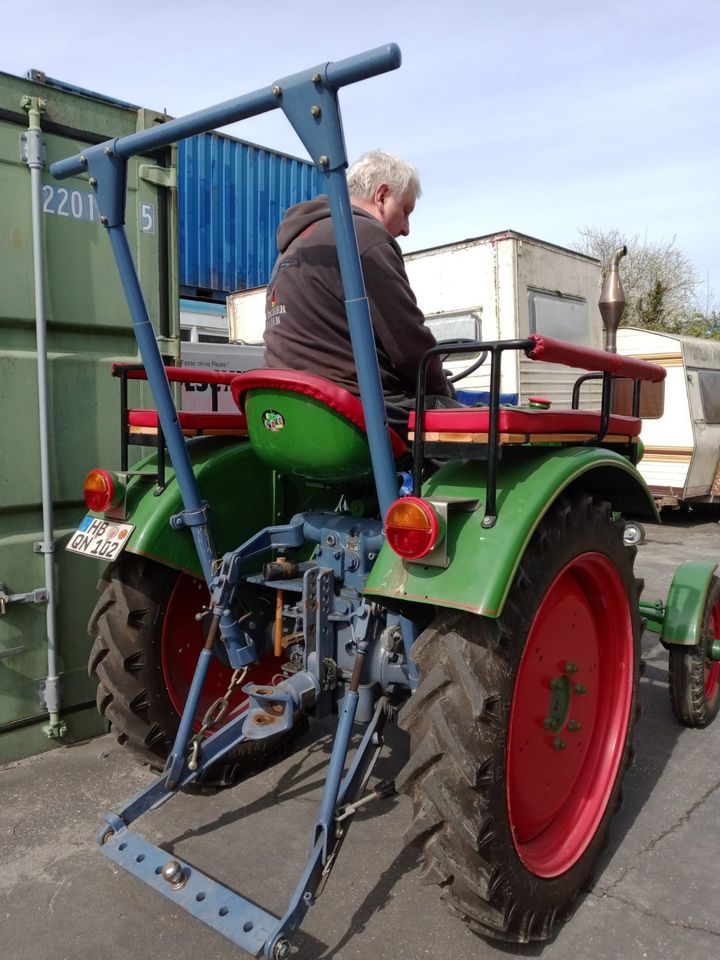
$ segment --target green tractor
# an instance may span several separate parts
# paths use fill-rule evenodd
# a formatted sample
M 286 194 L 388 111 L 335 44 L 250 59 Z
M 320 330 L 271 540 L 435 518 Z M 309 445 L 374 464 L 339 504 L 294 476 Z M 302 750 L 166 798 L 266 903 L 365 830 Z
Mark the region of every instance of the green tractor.
M 608 336 L 604 352 L 533 335 L 521 340 L 441 344 L 427 355 L 419 372 L 416 410 L 409 420 L 410 447 L 387 426 L 371 323 L 350 212 L 337 92 L 341 86 L 399 66 L 399 49 L 392 45 L 336 63 L 324 64 L 212 109 L 98 146 L 52 166 L 55 177 L 89 176 L 113 246 L 140 348 L 143 366 L 115 368 L 122 389 L 123 459 L 120 470 L 94 469 L 84 483 L 89 513 L 70 540 L 69 549 L 109 561 L 91 622 L 90 672 L 98 681 L 98 706 L 119 738 L 162 771 L 150 787 L 104 818 L 99 847 L 106 856 L 253 955 L 280 960 L 331 869 L 355 813 L 367 800 L 400 789 L 414 802 L 407 839 L 422 848 L 424 876 L 440 886 L 442 899 L 480 935 L 515 942 L 547 939 L 591 880 L 621 794 L 638 708 L 641 632 L 645 622 L 669 649 L 672 708 L 683 724 L 706 727 L 717 715 L 720 698 L 720 584 L 713 564 L 684 563 L 676 574 L 666 603 L 643 604 L 633 568 L 636 547 L 624 542 L 625 517 L 658 520 L 652 497 L 635 467 L 642 456 L 639 414 L 642 390 L 662 388 L 663 368 L 613 352 L 623 301 L 617 252 L 600 301 Z M 126 158 L 274 107 L 284 110 L 324 177 L 332 211 L 361 400 L 321 376 L 265 368 L 234 375 L 164 367 L 147 317 L 123 227 Z M 129 830 L 134 821 L 181 790 L 234 784 L 273 755 L 306 721 L 335 713 L 339 720 L 306 863 L 285 914 L 278 917 Z M 508 351 L 577 368 L 603 385 L 599 409 L 554 409 L 540 399 L 523 408 L 500 403 L 500 363 Z M 425 368 L 433 353 L 485 356 L 492 372 L 489 404 L 425 411 Z M 183 413 L 172 402 L 172 380 L 231 388 L 238 413 Z M 368 786 L 386 722 L 396 717 L 410 736 L 410 759 L 394 780 Z M 156 410 L 130 409 L 128 382 L 148 378 Z M 134 443 L 157 444 L 153 453 L 133 465 L 127 449 Z M 352 730 L 363 730 L 360 745 L 348 761 Z M 620 410 L 621 383 L 629 400 Z

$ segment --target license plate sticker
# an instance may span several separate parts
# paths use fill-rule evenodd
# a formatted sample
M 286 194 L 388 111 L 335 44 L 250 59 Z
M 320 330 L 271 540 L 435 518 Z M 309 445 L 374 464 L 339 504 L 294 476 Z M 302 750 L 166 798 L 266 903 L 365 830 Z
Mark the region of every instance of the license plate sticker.
M 66 545 L 68 551 L 109 561 L 115 559 L 124 548 L 134 528 L 134 524 L 122 523 L 110 520 L 106 520 L 88 515 L 83 520 Z

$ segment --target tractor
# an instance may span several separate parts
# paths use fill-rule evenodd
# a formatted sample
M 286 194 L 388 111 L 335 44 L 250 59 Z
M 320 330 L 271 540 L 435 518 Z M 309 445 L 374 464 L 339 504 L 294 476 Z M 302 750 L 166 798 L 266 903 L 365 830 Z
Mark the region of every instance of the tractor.
M 67 548 L 108 562 L 91 622 L 90 674 L 97 679 L 98 707 L 119 739 L 159 769 L 157 780 L 118 810 L 105 814 L 98 840 L 102 854 L 249 953 L 279 960 L 292 952 L 292 936 L 326 881 L 357 810 L 370 799 L 400 791 L 413 799 L 407 841 L 421 846 L 425 877 L 437 883 L 446 904 L 482 936 L 516 943 L 548 939 L 590 882 L 621 795 L 638 709 L 642 627 L 656 631 L 669 651 L 671 704 L 681 723 L 702 728 L 715 719 L 720 701 L 720 583 L 713 564 L 690 562 L 678 567 L 666 602 L 643 603 L 632 566 L 637 548 L 624 542 L 625 517 L 658 520 L 652 496 L 638 472 L 641 392 L 661 386 L 664 368 L 615 353 L 615 333 L 624 306 L 617 251 L 601 296 L 607 349 L 586 348 L 535 334 L 518 340 L 442 343 L 430 351 L 419 368 L 416 409 L 409 419 L 409 445 L 387 426 L 371 320 L 352 223 L 338 92 L 341 87 L 399 67 L 401 51 L 393 44 L 283 78 L 270 86 L 155 128 L 105 142 L 51 166 L 55 178 L 88 177 L 114 252 L 143 363 L 113 367 L 121 392 L 123 442 L 120 469 L 92 469 L 83 486 L 88 512 Z M 332 213 L 361 398 L 318 375 L 271 368 L 232 374 L 165 366 L 150 323 L 123 226 L 127 159 L 194 134 L 276 108 L 282 109 L 322 174 Z M 230 787 L 273 758 L 297 730 L 336 713 L 338 717 L 321 800 L 298 881 L 285 913 L 279 917 L 144 839 L 132 826 L 136 820 L 181 791 Z M 535 360 L 576 367 L 601 395 L 597 409 L 555 408 L 538 398 L 525 407 L 500 403 L 501 359 L 516 350 Z M 435 354 L 484 358 L 491 368 L 490 402 L 476 406 L 425 410 L 426 363 Z M 237 413 L 177 411 L 170 385 L 178 381 L 231 389 Z M 386 722 L 396 720 L 410 736 L 409 760 L 393 779 L 370 785 Z M 127 389 L 141 378 L 149 381 L 155 409 L 132 409 Z M 135 463 L 128 449 L 134 443 L 155 447 Z

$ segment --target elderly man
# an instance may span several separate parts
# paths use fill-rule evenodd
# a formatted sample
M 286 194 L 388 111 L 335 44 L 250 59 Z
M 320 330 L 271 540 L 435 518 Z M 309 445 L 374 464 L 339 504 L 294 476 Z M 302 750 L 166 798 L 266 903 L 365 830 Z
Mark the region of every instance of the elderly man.
M 409 235 L 409 220 L 421 190 L 416 168 L 392 154 L 376 151 L 363 155 L 348 171 L 348 186 L 377 349 L 381 380 L 390 425 L 406 436 L 408 411 L 412 408 L 420 357 L 437 342 L 426 325 L 409 283 L 397 237 Z M 265 358 L 269 367 L 294 369 L 320 374 L 359 396 L 359 392 L 344 303 L 343 291 L 327 196 L 321 196 L 290 208 L 276 233 L 280 252 L 268 288 L 266 305 Z M 443 373 L 439 358 L 433 358 L 428 370 L 427 394 L 436 398 L 431 404 L 441 405 L 454 393 Z

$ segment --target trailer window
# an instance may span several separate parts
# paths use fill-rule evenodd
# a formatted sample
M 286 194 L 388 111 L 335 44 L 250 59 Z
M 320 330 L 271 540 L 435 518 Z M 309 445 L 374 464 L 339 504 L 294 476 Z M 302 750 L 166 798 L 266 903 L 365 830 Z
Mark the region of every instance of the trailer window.
M 477 310 L 469 310 L 440 313 L 426 316 L 426 325 L 431 331 L 438 342 L 442 341 L 462 339 L 475 340 L 481 340 L 481 311 L 479 307 Z
M 720 371 L 710 370 L 699 370 L 698 374 L 702 406 L 705 423 L 716 423 L 720 422 Z
M 529 292 L 529 312 L 530 332 L 580 344 L 591 345 L 588 308 L 587 302 L 584 298 L 574 297 L 547 291 L 531 290 Z

